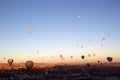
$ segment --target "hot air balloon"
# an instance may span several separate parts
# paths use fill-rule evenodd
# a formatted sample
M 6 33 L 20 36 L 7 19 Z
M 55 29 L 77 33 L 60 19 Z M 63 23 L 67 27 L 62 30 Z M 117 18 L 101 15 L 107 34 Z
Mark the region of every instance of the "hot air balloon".
M 3 59 L 5 60 L 7 58 L 4 57 Z
M 101 47 L 103 47 L 103 44 L 101 44 Z
M 90 41 L 89 39 L 88 42 Z
M 33 31 L 34 30 L 30 29 L 29 32 L 32 33 Z
M 39 50 L 35 51 L 38 53 L 39 53 Z
M 110 37 L 110 34 L 108 32 L 108 37 Z
M 84 59 L 85 57 L 86 56 L 82 55 L 81 58 Z
M 62 55 L 60 55 L 60 58 L 62 58 Z
M 71 60 L 73 57 L 74 56 L 70 56 Z
M 77 16 L 78 19 L 80 19 L 80 16 Z
M 105 40 L 105 38 L 104 36 L 102 40 Z
M 91 55 L 92 54 L 88 54 L 89 58 Z
M 97 62 L 100 63 L 99 59 Z
M 80 32 L 80 30 L 77 30 L 77 32 Z
M 107 61 L 112 62 L 113 58 L 111 57 L 107 57 Z
M 65 60 L 65 59 L 61 54 L 60 56 L 61 60 Z
M 44 58 L 41 58 L 41 60 L 44 60 Z
M 100 63 L 101 66 L 103 63 Z
M 12 65 L 14 61 L 13 59 L 8 59 L 8 62 L 9 66 L 13 66 Z
M 83 48 L 83 45 L 81 45 L 81 48 Z
M 32 68 L 34 64 L 34 62 L 29 60 L 30 61 L 26 61 L 25 64 L 26 68 L 28 69 L 32 69 Z
M 51 56 L 51 58 L 54 58 L 54 56 Z
M 89 63 L 85 64 L 88 66 L 86 67 L 90 67 L 90 64 Z
M 53 34 L 53 37 L 56 37 L 56 34 Z
M 76 44 L 77 47 L 79 47 L 79 44 Z

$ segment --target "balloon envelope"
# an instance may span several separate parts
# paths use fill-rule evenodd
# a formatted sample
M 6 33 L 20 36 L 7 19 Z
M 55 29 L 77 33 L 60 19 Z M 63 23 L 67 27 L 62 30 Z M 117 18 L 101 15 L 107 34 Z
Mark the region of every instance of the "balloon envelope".
M 27 61 L 26 60 L 25 65 L 27 69 L 32 69 L 32 68 L 34 64 L 34 62 L 32 61 Z
M 81 58 L 84 59 L 85 57 L 86 56 L 82 55 Z
M 70 56 L 71 60 L 73 57 L 74 56 Z
M 83 48 L 83 45 L 81 45 L 81 48 Z
M 11 66 L 12 65 L 14 60 L 12 59 L 8 59 L 8 64 Z
M 38 53 L 39 53 L 39 50 L 35 51 Z
M 53 37 L 56 37 L 56 34 L 53 34 Z
M 100 63 L 99 59 L 98 62 L 99 63 Z
M 103 40 L 105 40 L 105 37 L 103 37 Z
M 80 16 L 77 16 L 77 18 L 80 18 Z
M 32 33 L 33 31 L 34 30 L 30 29 L 29 32 Z
M 79 45 L 80 44 L 76 44 L 77 48 Z
M 7 58 L 4 57 L 3 59 L 5 60 Z
M 107 60 L 110 62 L 112 62 L 113 58 L 111 57 L 107 57 Z
M 103 47 L 103 44 L 101 44 L 101 47 Z
M 77 30 L 77 32 L 80 32 L 80 30 Z
M 92 54 L 88 54 L 89 58 L 91 55 Z
M 60 55 L 60 58 L 62 58 L 62 55 Z
M 95 56 L 95 54 L 92 55 Z

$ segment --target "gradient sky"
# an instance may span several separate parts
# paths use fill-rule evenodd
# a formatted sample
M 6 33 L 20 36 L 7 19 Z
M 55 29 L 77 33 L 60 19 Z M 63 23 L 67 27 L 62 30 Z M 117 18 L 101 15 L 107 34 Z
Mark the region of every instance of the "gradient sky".
M 17 62 L 23 62 L 27 60 L 32 60 L 35 62 L 76 62 L 74 63 L 82 62 L 81 55 L 85 55 L 86 57 L 85 56 L 86 61 L 98 61 L 96 60 L 106 61 L 106 57 L 109 56 L 113 57 L 113 61 L 120 61 L 120 1 L 118 0 L 0 0 L 0 62 L 6 62 L 8 58 L 12 58 Z M 61 60 L 59 56 L 61 54 L 64 56 L 65 60 Z M 31 28 L 33 31 L 31 34 L 29 31 Z M 72 61 L 70 58 L 71 54 L 73 57 Z M 86 56 L 91 53 L 91 57 Z M 101 40 L 104 36 L 105 40 Z M 93 56 L 94 52 L 97 56 Z M 76 17 L 80 15 L 80 18 Z M 81 45 L 83 45 L 83 48 L 81 48 Z M 103 47 L 100 46 L 103 45 Z M 53 56 L 53 58 L 50 57 Z M 39 53 L 36 52 L 38 51 Z

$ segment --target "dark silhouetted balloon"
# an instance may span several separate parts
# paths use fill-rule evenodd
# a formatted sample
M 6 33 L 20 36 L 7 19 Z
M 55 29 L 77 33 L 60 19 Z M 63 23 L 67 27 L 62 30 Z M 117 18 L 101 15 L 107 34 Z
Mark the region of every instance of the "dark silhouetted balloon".
M 89 63 L 85 64 L 88 66 L 86 67 L 90 67 L 90 64 Z
M 101 66 L 103 63 L 100 63 Z
M 107 61 L 112 62 L 113 58 L 111 57 L 107 57 Z
M 34 64 L 34 62 L 32 61 L 27 61 L 26 60 L 25 65 L 27 69 L 32 69 Z
M 99 59 L 97 62 L 100 63 Z
M 11 66 L 13 64 L 14 60 L 12 59 L 8 59 L 8 64 Z
M 81 58 L 84 59 L 85 57 L 86 56 L 82 55 Z

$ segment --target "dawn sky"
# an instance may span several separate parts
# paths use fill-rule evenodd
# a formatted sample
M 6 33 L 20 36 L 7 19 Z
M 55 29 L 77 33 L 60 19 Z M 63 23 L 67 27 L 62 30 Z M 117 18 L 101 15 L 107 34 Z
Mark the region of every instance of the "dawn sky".
M 118 0 L 0 0 L 0 62 L 6 62 L 8 58 L 12 58 L 17 62 L 23 62 L 27 60 L 32 60 L 35 62 L 76 62 L 74 63 L 82 62 L 81 55 L 86 55 L 85 60 L 88 61 L 98 61 L 96 60 L 106 61 L 106 57 L 109 56 L 113 57 L 113 61 L 115 61 L 119 62 L 120 60 L 120 5 L 120 1 Z M 65 59 L 63 60 L 59 59 L 61 54 Z M 73 58 L 71 60 L 70 57 L 72 54 Z M 91 54 L 90 58 L 87 54 Z M 92 55 L 95 54 L 95 56 Z

